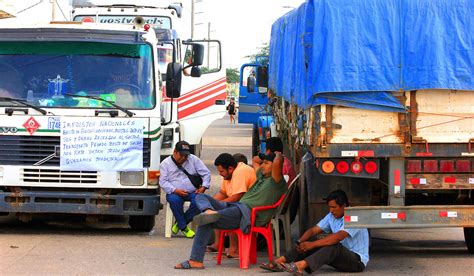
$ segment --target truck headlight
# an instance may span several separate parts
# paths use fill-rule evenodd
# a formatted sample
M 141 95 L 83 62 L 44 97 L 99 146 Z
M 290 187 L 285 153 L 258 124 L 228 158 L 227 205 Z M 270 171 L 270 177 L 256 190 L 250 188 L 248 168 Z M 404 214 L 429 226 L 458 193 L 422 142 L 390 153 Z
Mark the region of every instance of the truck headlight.
M 167 128 L 165 130 L 164 128 L 163 137 L 162 148 L 172 148 L 173 138 L 173 129 Z
M 140 172 L 120 172 L 120 184 L 124 186 L 143 186 L 144 184 L 144 172 L 142 171 L 138 171 Z

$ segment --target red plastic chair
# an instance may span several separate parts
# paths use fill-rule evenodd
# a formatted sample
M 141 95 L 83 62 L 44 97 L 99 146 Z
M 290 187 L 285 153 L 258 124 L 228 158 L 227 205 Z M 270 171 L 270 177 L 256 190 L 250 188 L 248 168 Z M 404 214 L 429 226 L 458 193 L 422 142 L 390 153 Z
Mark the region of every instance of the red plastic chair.
M 271 220 L 264 226 L 259 227 L 255 226 L 256 215 L 258 211 L 261 211 L 275 209 L 283 202 L 286 194 L 284 194 L 276 203 L 270 206 L 261 206 L 252 208 L 251 213 L 251 227 L 248 234 L 243 234 L 240 229 L 225 230 L 221 230 L 217 259 L 217 264 L 220 265 L 221 263 L 224 246 L 224 239 L 226 235 L 233 233 L 237 235 L 239 244 L 239 253 L 240 269 L 248 269 L 249 263 L 253 264 L 257 264 L 257 235 L 260 234 L 264 236 L 266 240 L 268 249 L 269 262 L 273 261 L 272 229 Z

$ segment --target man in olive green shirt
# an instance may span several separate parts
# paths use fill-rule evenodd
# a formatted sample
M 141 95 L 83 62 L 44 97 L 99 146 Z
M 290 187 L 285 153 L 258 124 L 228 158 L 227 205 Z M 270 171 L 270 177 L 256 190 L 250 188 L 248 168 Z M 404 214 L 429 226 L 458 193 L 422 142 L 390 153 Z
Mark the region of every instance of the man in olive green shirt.
M 267 206 L 276 203 L 287 190 L 287 185 L 282 174 L 283 158 L 280 152 L 275 152 L 265 156 L 263 163 L 257 173 L 257 180 L 238 202 L 231 203 L 218 201 L 205 194 L 200 194 L 195 197 L 196 206 L 200 209 L 202 213 L 194 217 L 194 223 L 199 225 L 195 236 L 191 253 L 190 259 L 175 266 L 176 269 L 204 269 L 203 261 L 207 244 L 213 229 L 234 229 L 239 228 L 246 234 L 250 227 L 250 216 L 251 208 L 259 206 Z M 275 210 L 269 210 L 257 213 L 256 222 L 256 226 L 261 226 L 269 222 L 273 215 Z

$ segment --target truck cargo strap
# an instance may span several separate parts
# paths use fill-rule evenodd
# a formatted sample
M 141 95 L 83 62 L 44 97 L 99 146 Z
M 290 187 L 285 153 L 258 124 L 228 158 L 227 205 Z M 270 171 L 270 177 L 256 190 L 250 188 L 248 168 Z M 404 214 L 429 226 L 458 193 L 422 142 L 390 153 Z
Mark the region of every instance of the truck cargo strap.
M 346 208 L 344 218 L 346 228 L 422 228 L 445 227 L 474 227 L 474 205 L 450 205 L 440 206 L 436 206 L 374 206 L 352 207 Z

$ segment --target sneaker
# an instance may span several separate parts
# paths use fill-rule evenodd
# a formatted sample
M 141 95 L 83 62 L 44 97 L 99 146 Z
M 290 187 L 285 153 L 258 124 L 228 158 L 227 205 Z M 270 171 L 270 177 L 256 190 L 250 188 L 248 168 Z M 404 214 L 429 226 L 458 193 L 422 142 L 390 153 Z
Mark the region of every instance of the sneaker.
M 184 234 L 184 236 L 187 238 L 194 238 L 195 234 L 195 232 L 191 229 L 188 227 L 187 227 L 184 229 L 180 231 Z
M 176 235 L 177 234 L 178 234 L 179 229 L 177 223 L 175 223 L 172 227 L 171 229 L 172 233 Z

